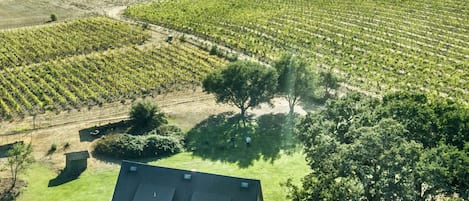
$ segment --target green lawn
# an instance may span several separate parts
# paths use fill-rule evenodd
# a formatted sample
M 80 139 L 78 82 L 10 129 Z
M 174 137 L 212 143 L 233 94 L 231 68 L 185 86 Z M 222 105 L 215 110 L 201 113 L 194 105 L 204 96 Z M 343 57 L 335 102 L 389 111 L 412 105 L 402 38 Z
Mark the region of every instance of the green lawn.
M 240 177 L 260 179 L 262 184 L 263 194 L 266 201 L 285 201 L 286 189 L 279 185 L 291 177 L 296 183 L 310 171 L 300 147 L 285 124 L 285 115 L 275 115 L 269 114 L 261 116 L 244 127 L 238 122 L 238 118 L 225 113 L 212 116 L 194 126 L 188 133 L 186 145 L 188 152 L 180 153 L 169 157 L 158 159 L 146 159 L 141 161 L 149 164 L 175 168 L 186 169 L 218 174 Z M 18 201 L 43 200 L 47 201 L 64 200 L 74 201 L 103 200 L 110 200 L 117 179 L 119 168 L 117 164 L 113 167 L 105 169 L 94 169 L 90 168 L 83 172 L 79 178 L 53 187 L 49 187 L 49 181 L 57 177 L 57 174 L 47 165 L 36 162 L 25 176 L 29 185 Z M 247 135 L 253 139 L 251 145 L 247 147 L 243 140 Z M 231 138 L 235 138 L 235 147 L 231 143 Z
M 194 169 L 205 172 L 243 177 L 260 179 L 261 181 L 265 201 L 285 201 L 286 190 L 278 184 L 284 182 L 288 178 L 293 178 L 297 181 L 306 174 L 309 170 L 303 155 L 297 152 L 289 154 L 280 153 L 278 158 L 272 162 L 261 159 L 253 161 L 252 165 L 246 168 L 242 168 L 235 163 L 206 160 L 189 152 L 185 152 L 166 158 L 149 162 L 150 164 L 168 167 L 187 169 Z M 118 174 L 119 166 L 111 169 L 88 169 L 77 179 L 61 185 L 53 187 L 48 187 L 49 180 L 54 178 L 58 175 L 47 166 L 49 165 L 35 163 L 25 177 L 29 183 L 28 187 L 19 198 L 18 201 L 57 201 L 61 200 L 76 201 L 105 201 L 110 200 Z
M 68 200 L 72 201 L 110 200 L 118 174 L 118 167 L 108 170 L 103 170 L 89 169 L 86 171 L 77 179 L 61 185 L 53 187 L 48 187 L 49 181 L 58 175 L 46 165 L 36 163 L 32 167 L 25 176 L 28 183 L 28 187 L 19 198 L 18 201 L 51 201 Z
M 294 178 L 297 183 L 299 180 L 309 172 L 309 167 L 306 165 L 305 156 L 297 152 L 292 154 L 280 154 L 279 158 L 272 162 L 263 160 L 263 159 L 254 161 L 252 165 L 247 168 L 240 168 L 237 164 L 218 161 L 209 161 L 201 158 L 190 153 L 183 153 L 160 161 L 150 162 L 150 164 L 184 169 L 196 169 L 197 171 L 241 177 L 260 179 L 261 181 L 264 198 L 267 201 L 286 201 L 286 190 L 278 184 L 285 181 L 289 178 Z

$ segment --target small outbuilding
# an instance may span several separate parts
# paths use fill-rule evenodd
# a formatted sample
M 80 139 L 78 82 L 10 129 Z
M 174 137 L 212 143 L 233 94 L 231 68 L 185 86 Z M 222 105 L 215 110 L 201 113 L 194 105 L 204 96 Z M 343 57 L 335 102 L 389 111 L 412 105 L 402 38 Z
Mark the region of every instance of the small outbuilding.
M 66 158 L 66 166 L 64 170 L 67 174 L 72 175 L 78 175 L 82 173 L 87 167 L 87 160 L 90 156 L 88 151 L 86 150 L 84 151 L 73 152 L 67 153 L 65 154 Z

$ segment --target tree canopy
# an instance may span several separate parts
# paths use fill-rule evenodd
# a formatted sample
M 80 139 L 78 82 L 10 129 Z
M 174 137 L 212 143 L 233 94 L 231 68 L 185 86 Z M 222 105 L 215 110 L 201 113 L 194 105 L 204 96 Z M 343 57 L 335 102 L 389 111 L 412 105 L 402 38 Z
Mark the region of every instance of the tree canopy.
M 303 179 L 303 184 L 301 188 L 288 183 L 291 199 L 296 200 L 424 200 L 438 195 L 445 194 L 451 196 L 455 193 L 468 200 L 469 173 L 469 142 L 458 133 L 469 133 L 465 115 L 468 111 L 467 107 L 451 102 L 429 101 L 425 95 L 399 92 L 387 95 L 381 100 L 367 97 L 357 94 L 352 94 L 342 98 L 328 101 L 323 109 L 318 112 L 308 114 L 298 125 L 298 137 L 303 142 L 307 160 L 312 170 L 310 174 Z M 447 134 L 457 131 L 453 136 Z
M 326 71 L 320 72 L 320 84 L 324 89 L 324 95 L 323 100 L 326 100 L 335 96 L 334 90 L 338 89 L 340 85 L 339 84 L 339 78 L 330 70 Z
M 318 87 L 317 79 L 313 71 L 306 61 L 291 54 L 287 54 L 282 56 L 279 60 L 274 63 L 274 67 L 275 67 L 279 75 L 278 82 L 278 92 L 282 95 L 284 95 L 289 104 L 290 114 L 293 114 L 295 105 L 300 101 L 309 100 L 314 97 Z
M 277 88 L 277 82 L 278 76 L 274 68 L 264 66 L 258 63 L 247 61 L 238 61 L 229 64 L 223 68 L 208 75 L 203 81 L 203 87 L 205 92 L 214 94 L 217 102 L 232 104 L 241 110 L 241 116 L 245 118 L 247 109 L 258 106 L 262 103 L 270 103 L 270 100 L 273 98 Z
M 130 122 L 132 126 L 130 133 L 135 134 L 142 134 L 153 129 L 157 128 L 162 125 L 168 123 L 165 114 L 161 112 L 159 108 L 156 104 L 148 102 L 138 102 L 132 106 L 130 113 Z
M 8 157 L 7 162 L 10 169 L 10 171 L 12 178 L 12 188 L 15 187 L 17 180 L 18 174 L 24 172 L 27 168 L 34 160 L 32 153 L 33 150 L 31 144 L 25 144 L 21 142 L 17 142 L 19 143 L 15 143 L 11 149 L 7 151 L 7 155 Z

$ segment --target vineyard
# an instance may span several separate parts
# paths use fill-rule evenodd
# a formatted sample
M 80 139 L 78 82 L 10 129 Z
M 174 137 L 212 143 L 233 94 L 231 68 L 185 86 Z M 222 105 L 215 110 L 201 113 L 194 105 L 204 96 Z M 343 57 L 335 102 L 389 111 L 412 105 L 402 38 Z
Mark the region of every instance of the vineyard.
M 101 17 L 96 18 L 89 18 L 71 21 L 55 25 L 17 29 L 6 31 L 0 31 L 0 69 L 26 65 L 65 57 L 110 49 L 118 48 L 132 44 L 141 44 L 149 38 L 149 33 L 125 23 Z
M 427 0 L 407 1 L 351 1 L 347 0 L 333 1 L 324 0 L 316 1 L 284 1 L 264 0 L 260 1 L 238 0 L 223 1 L 205 0 L 182 0 L 180 1 L 164 1 L 131 6 L 126 11 L 126 15 L 138 19 L 199 36 L 255 57 L 263 61 L 270 62 L 286 51 L 297 53 L 305 56 L 320 69 L 332 69 L 342 77 L 344 81 L 352 85 L 376 94 L 397 90 L 418 91 L 425 92 L 434 97 L 449 97 L 469 104 L 469 4 L 465 1 L 452 0 L 434 1 Z
M 0 119 L 8 119 L 13 117 L 39 113 L 49 110 L 66 110 L 110 102 L 122 101 L 148 95 L 153 95 L 188 86 L 196 87 L 203 76 L 217 67 L 223 65 L 224 61 L 188 44 L 175 42 L 157 46 L 150 44 L 141 45 L 149 36 L 139 27 L 103 18 L 92 18 L 79 20 L 53 26 L 48 26 L 30 29 L 20 29 L 1 33 L 8 36 L 9 43 L 1 47 L 11 50 L 16 50 L 0 54 L 0 58 L 10 58 L 5 60 L 0 71 Z M 43 36 L 32 37 L 38 33 L 43 33 Z M 31 43 L 17 42 L 13 41 L 32 41 Z M 30 50 L 40 50 L 31 53 Z M 12 63 L 11 58 L 17 59 Z

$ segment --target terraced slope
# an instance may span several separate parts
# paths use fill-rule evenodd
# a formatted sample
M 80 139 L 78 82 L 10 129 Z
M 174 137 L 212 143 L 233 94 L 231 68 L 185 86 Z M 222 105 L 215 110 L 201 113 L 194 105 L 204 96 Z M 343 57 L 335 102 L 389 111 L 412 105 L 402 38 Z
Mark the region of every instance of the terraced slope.
M 48 110 L 65 110 L 87 106 L 99 105 L 106 102 L 114 102 L 146 95 L 151 95 L 198 85 L 203 76 L 217 67 L 224 65 L 225 61 L 217 57 L 210 56 L 209 53 L 189 44 L 175 42 L 156 45 L 151 44 L 137 45 L 144 42 L 150 36 L 146 32 L 142 32 L 141 28 L 125 23 L 104 18 L 92 18 L 61 24 L 30 29 L 18 29 L 4 34 L 9 35 L 9 43 L 4 41 L 5 46 L 0 46 L 9 50 L 5 52 L 0 52 L 0 58 L 17 58 L 21 63 L 10 62 L 10 59 L 0 60 L 9 64 L 0 69 L 0 120 L 38 113 Z M 38 43 L 34 39 L 34 34 L 44 33 L 44 37 L 38 36 Z M 19 36 L 15 43 L 10 40 L 15 34 Z M 25 43 L 24 40 L 30 40 L 31 43 Z
M 305 55 L 320 68 L 332 68 L 343 76 L 345 81 L 362 89 L 378 94 L 392 90 L 425 91 L 434 97 L 447 96 L 469 104 L 469 5 L 468 1 L 450 0 L 435 1 L 429 0 L 403 1 L 369 0 L 354 1 L 348 0 L 330 1 L 326 0 L 312 1 L 285 1 L 263 0 L 259 1 L 239 0 L 218 1 L 214 0 L 182 0 L 157 2 L 132 6 L 126 10 L 126 15 L 142 20 L 179 30 L 212 40 L 268 62 L 278 57 L 282 52 L 289 51 Z

